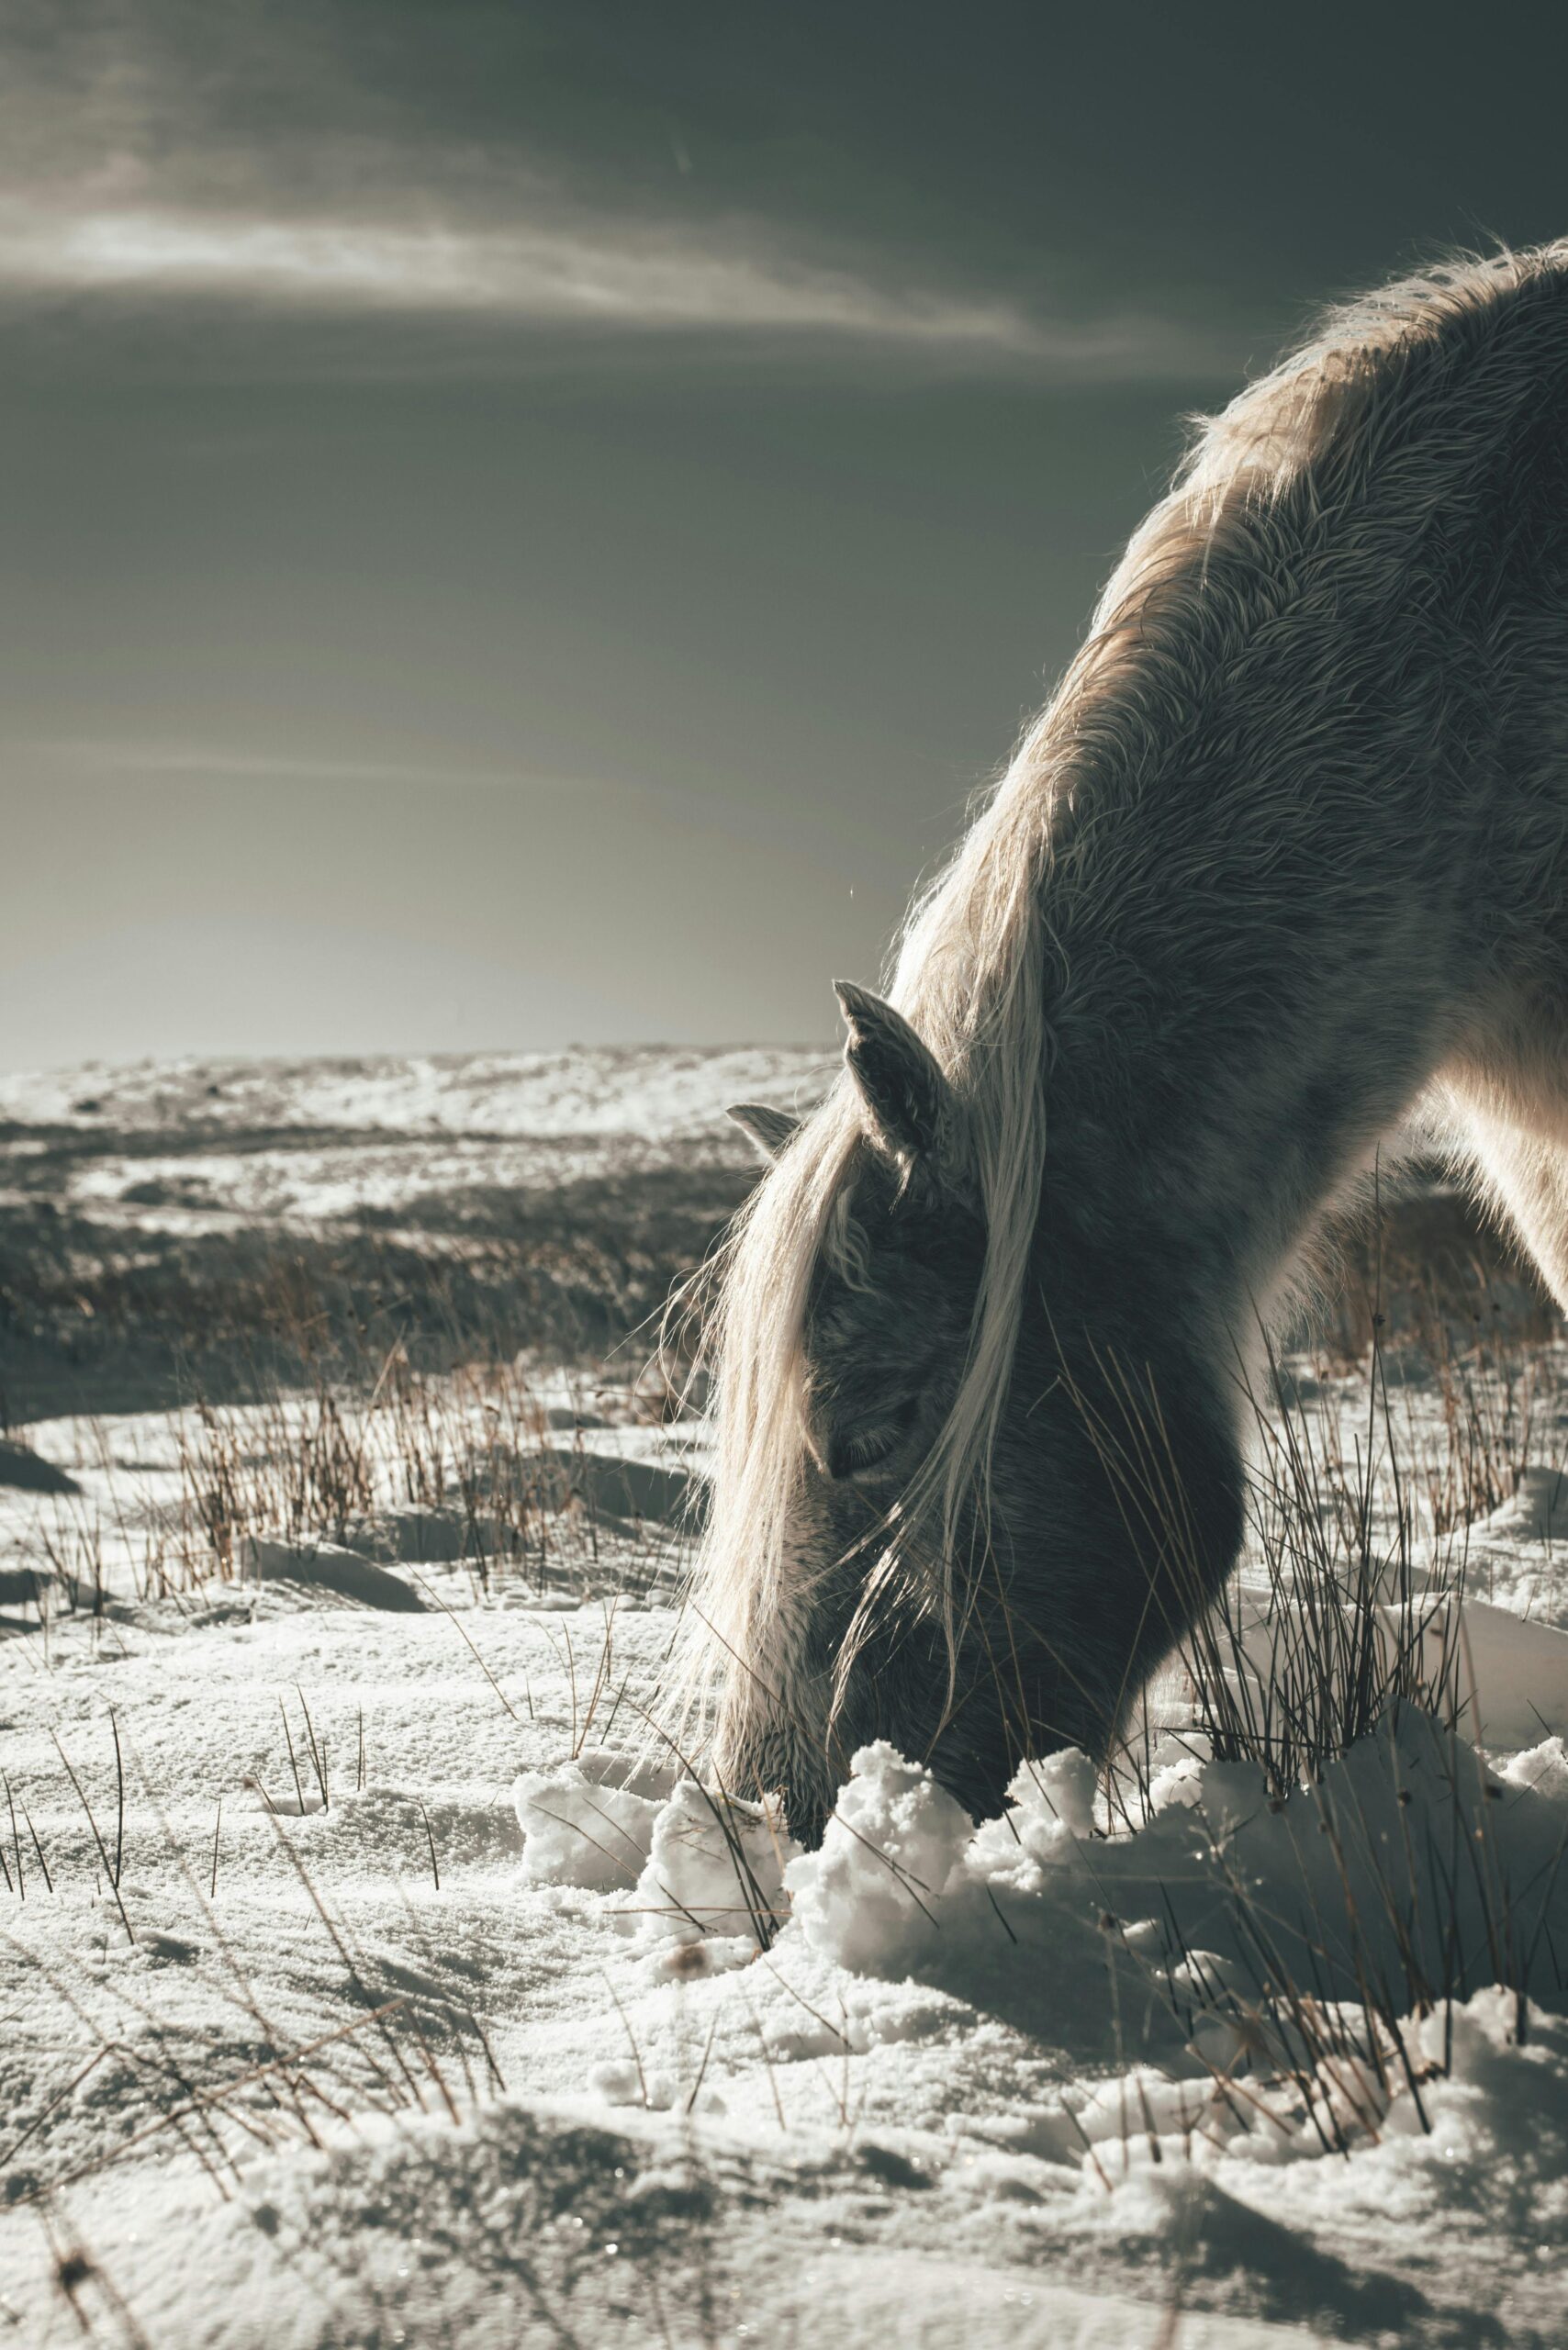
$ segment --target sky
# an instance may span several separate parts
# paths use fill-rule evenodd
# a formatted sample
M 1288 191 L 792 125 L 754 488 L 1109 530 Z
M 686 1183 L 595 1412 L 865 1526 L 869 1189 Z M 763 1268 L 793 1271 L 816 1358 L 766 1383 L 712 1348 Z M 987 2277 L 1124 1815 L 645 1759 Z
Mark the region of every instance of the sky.
M 1405 9 L 788 0 L 0 0 L 0 807 L 6 847 L 0 931 L 0 1067 L 200 1055 L 552 1049 L 575 1042 L 814 1042 L 834 1033 L 833 976 L 874 981 L 897 918 L 1070 655 L 1120 543 L 1168 477 L 1190 415 L 1221 403 L 1332 298 L 1450 248 L 1568 233 L 1561 96 L 1568 41 L 1553 8 L 1501 6 L 1461 38 Z

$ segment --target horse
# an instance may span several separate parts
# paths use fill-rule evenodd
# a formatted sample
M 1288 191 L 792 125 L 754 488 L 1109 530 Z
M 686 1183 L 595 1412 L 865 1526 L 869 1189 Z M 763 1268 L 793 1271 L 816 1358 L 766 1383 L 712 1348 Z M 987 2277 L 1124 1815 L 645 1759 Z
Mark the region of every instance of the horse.
M 912 904 L 881 994 L 840 982 L 846 1064 L 824 1101 L 803 1120 L 745 1103 L 733 1111 L 769 1163 L 706 1276 L 717 1427 L 711 1508 L 689 1595 L 684 1689 L 720 1784 L 735 1796 L 778 1795 L 795 1835 L 818 1839 L 855 1749 L 880 1738 L 921 1761 L 976 1818 L 996 1812 L 1019 1762 L 1070 1744 L 1103 1760 L 1142 1688 L 1232 1573 L 1244 1532 L 1243 1396 L 1326 1216 L 1361 1183 L 1383 1141 L 1423 1103 L 1568 1306 L 1568 241 L 1456 258 L 1328 312 L 1307 341 L 1196 430 L 1170 489 L 1132 536 L 1071 664 L 939 876 Z

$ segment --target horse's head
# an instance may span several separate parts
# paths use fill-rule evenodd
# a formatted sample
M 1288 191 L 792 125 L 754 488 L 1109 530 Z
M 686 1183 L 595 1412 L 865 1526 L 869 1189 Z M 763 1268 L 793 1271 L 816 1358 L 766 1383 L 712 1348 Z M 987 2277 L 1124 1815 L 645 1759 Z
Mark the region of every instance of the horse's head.
M 877 998 L 843 987 L 856 1128 L 840 1153 L 832 1199 L 814 1225 L 814 1253 L 801 1292 L 795 1393 L 798 1437 L 778 1524 L 777 1568 L 734 1642 L 717 1742 L 720 1773 L 737 1790 L 781 1788 L 797 1834 L 817 1834 L 856 1747 L 882 1736 L 932 1768 L 976 1816 L 995 1809 L 1020 1759 L 1070 1742 L 1103 1752 L 1142 1674 L 1173 1637 L 1168 1606 L 1152 1597 L 1148 1561 L 1169 1528 L 1137 1526 L 1126 1457 L 1142 1440 L 1092 1343 L 1064 1348 L 1040 1291 L 1054 1282 L 1081 1332 L 1085 1300 L 1068 1249 L 1040 1242 L 1030 1254 L 1005 1358 L 986 1363 L 982 1287 L 994 1274 L 976 1147 L 964 1102 L 909 1022 Z M 734 1112 L 788 1185 L 790 1154 L 812 1142 L 777 1112 Z

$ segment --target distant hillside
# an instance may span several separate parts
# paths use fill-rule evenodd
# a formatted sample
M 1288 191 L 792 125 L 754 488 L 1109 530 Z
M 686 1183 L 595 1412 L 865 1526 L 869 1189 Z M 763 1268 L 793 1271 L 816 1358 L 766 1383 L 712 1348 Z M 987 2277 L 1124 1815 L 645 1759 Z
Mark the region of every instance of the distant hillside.
M 669 1136 L 719 1121 L 727 1103 L 741 1098 L 787 1102 L 815 1098 L 838 1064 L 824 1047 L 598 1046 L 555 1052 L 254 1060 L 185 1059 L 0 1075 L 0 1119 L 36 1125 L 107 1125 L 137 1130 L 185 1120 L 211 1127 L 294 1125 L 543 1135 L 634 1131 Z
M 63 1408 L 91 1408 L 263 1374 L 290 1375 L 299 1358 L 409 1347 L 425 1357 L 524 1349 L 599 1355 L 656 1314 L 673 1281 L 702 1255 L 755 1177 L 752 1149 L 723 1113 L 737 1099 L 808 1107 L 830 1082 L 836 1060 L 822 1049 L 618 1047 L 563 1053 L 258 1062 L 185 1061 L 0 1077 L 0 1404 L 17 1420 Z

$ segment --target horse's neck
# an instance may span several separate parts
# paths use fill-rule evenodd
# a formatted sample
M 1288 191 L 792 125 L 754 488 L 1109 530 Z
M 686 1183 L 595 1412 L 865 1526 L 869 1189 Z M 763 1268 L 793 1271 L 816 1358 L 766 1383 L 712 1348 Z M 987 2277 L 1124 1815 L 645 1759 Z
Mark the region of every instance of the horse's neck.
M 1388 728 L 1330 731 L 1318 725 L 1321 770 L 1239 744 L 1227 777 L 1200 739 L 1189 754 L 1207 766 L 1130 794 L 1108 788 L 1083 851 L 1056 869 L 1045 921 L 1058 957 L 1055 1066 L 1047 1082 L 1047 1157 L 1100 1227 L 1146 1233 L 1232 1315 L 1274 1294 L 1323 1210 L 1362 1168 L 1484 1012 L 1475 899 L 1483 886 L 1466 842 L 1436 822 L 1426 774 Z

